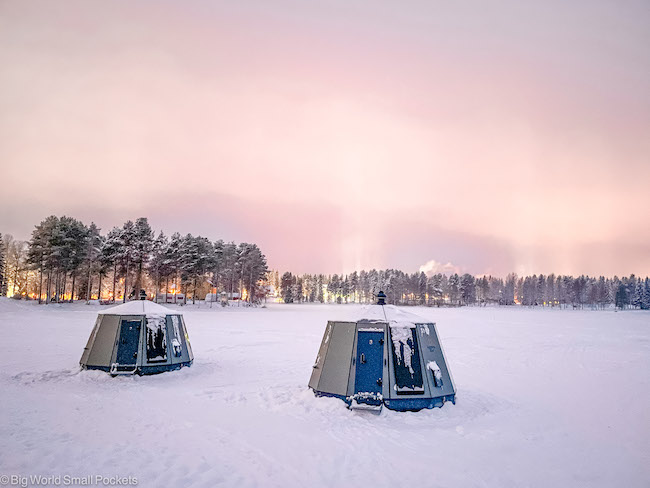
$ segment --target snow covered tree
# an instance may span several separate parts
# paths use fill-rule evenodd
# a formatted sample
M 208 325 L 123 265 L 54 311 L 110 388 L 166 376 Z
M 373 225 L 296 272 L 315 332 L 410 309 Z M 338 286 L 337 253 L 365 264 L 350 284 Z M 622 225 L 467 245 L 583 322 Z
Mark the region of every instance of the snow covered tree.
M 646 278 L 645 281 L 643 292 L 643 299 L 641 302 L 641 308 L 644 310 L 650 310 L 650 278 Z
M 43 275 L 46 264 L 46 259 L 50 251 L 49 247 L 52 230 L 58 223 L 58 219 L 52 215 L 36 226 L 32 233 L 31 239 L 28 244 L 28 262 L 32 268 L 39 271 L 39 285 L 38 298 L 40 304 L 42 300 L 42 293 Z
M 48 270 L 47 296 L 49 301 L 51 274 L 55 277 L 54 296 L 57 302 L 65 298 L 67 287 L 67 278 L 69 273 L 72 277 L 71 298 L 74 299 L 76 288 L 76 279 L 78 272 L 86 257 L 86 240 L 88 230 L 84 224 L 77 220 L 66 216 L 59 218 L 52 215 L 36 226 L 29 244 L 29 261 L 32 267 L 41 270 L 41 285 L 42 283 L 42 272 Z
M 479 305 L 481 304 L 486 305 L 488 299 L 490 286 L 489 288 L 489 281 L 488 277 L 484 276 L 476 280 L 476 284 L 477 298 Z
M 618 286 L 616 293 L 615 300 L 615 305 L 617 308 L 624 309 L 628 302 L 628 295 L 627 286 L 621 282 Z
M 546 279 L 546 297 L 548 301 L 550 306 L 555 306 L 557 300 L 555 282 L 555 274 L 549 274 Z
M 363 270 L 359 273 L 359 282 L 358 286 L 359 298 L 360 303 L 366 303 L 369 301 L 370 289 L 369 276 L 367 271 Z
M 214 268 L 214 249 L 211 241 L 204 237 L 199 236 L 195 237 L 188 233 L 182 241 L 181 250 L 180 269 L 181 269 L 183 280 L 192 284 L 192 302 L 194 305 L 196 298 L 198 280 L 204 280 L 208 272 Z
M 14 239 L 11 235 L 5 235 L 6 249 L 5 268 L 5 272 L 7 283 L 7 287 L 9 291 L 9 296 L 14 297 L 19 297 L 24 290 L 26 283 L 26 278 L 24 274 L 28 267 L 27 258 L 27 242 Z
M 86 244 L 87 240 L 88 230 L 86 226 L 78 219 L 62 217 L 60 221 L 65 227 L 65 238 L 67 253 L 67 270 L 71 276 L 71 283 L 70 302 L 74 301 L 76 288 L 75 285 L 77 281 L 78 273 L 83 264 L 86 259 L 87 248 Z
M 324 285 L 325 279 L 324 275 L 320 274 L 317 276 L 316 283 L 316 299 L 319 303 L 323 303 L 324 301 Z
M 515 295 L 515 287 L 517 280 L 517 274 L 511 273 L 507 275 L 504 285 L 503 292 L 503 305 L 512 305 L 516 302 L 514 301 Z
M 303 301 L 302 288 L 302 280 L 299 276 L 293 275 L 292 294 L 294 304 L 295 303 L 300 303 Z
M 118 249 L 118 260 L 120 264 L 120 269 L 124 278 L 124 285 L 123 302 L 126 302 L 128 296 L 133 297 L 137 297 L 138 291 L 134 288 L 129 294 L 129 275 L 132 270 L 133 263 L 136 259 L 136 231 L 135 224 L 129 219 L 120 230 L 117 242 L 119 246 Z
M 596 291 L 595 292 L 595 299 L 597 304 L 599 308 L 605 308 L 606 304 L 610 302 L 609 292 L 605 277 L 601 276 L 598 280 L 595 286 Z
M 154 239 L 154 234 L 148 222 L 147 218 L 141 217 L 136 220 L 133 230 L 133 248 L 132 257 L 134 265 L 136 268 L 136 274 L 134 286 L 136 297 L 142 288 L 142 281 L 143 271 L 150 257 L 152 251 Z
M 355 271 L 349 275 L 349 293 L 351 296 L 353 302 L 357 302 L 359 297 L 359 275 L 357 271 Z
M 455 305 L 458 305 L 459 292 L 460 286 L 460 279 L 457 273 L 455 273 L 449 278 L 448 287 L 448 291 L 450 302 Z
M 210 282 L 216 293 L 219 293 L 219 287 L 222 282 L 222 277 L 224 269 L 224 241 L 220 239 L 213 243 L 214 265 L 212 270 L 212 274 Z
M 459 284 L 459 289 L 460 295 L 462 302 L 466 305 L 474 303 L 476 299 L 475 278 L 471 275 L 465 272 L 460 279 Z
M 634 289 L 632 301 L 632 305 L 636 308 L 642 308 L 645 291 L 644 281 L 643 283 L 639 277 L 636 282 Z
M 239 247 L 238 255 L 240 263 L 239 267 L 242 279 L 247 291 L 247 299 L 249 303 L 253 303 L 259 301 L 262 292 L 259 288 L 259 283 L 266 275 L 268 270 L 266 258 L 262 253 L 257 245 L 246 243 L 241 243 Z
M 444 292 L 443 291 L 443 274 L 438 273 L 429 278 L 428 283 L 428 288 L 429 300 L 433 302 L 438 307 L 442 304 Z
M 167 246 L 164 252 L 164 259 L 165 265 L 169 267 L 169 275 L 172 279 L 174 292 L 174 300 L 176 300 L 176 295 L 179 291 L 179 276 L 181 264 L 181 257 L 182 253 L 183 239 L 179 232 L 173 233 Z
M 417 292 L 418 302 L 421 305 L 425 305 L 427 300 L 427 288 L 428 280 L 426 275 L 424 272 L 420 272 L 418 276 L 418 288 Z
M 88 274 L 87 279 L 86 299 L 88 303 L 91 298 L 92 290 L 92 274 L 96 272 L 99 274 L 101 273 L 100 266 L 100 261 L 101 249 L 103 245 L 103 239 L 100 233 L 100 230 L 92 221 L 90 225 L 87 229 L 86 242 L 86 265 Z M 98 281 L 98 299 L 101 292 L 101 277 Z
M 341 296 L 345 303 L 349 302 L 350 290 L 350 285 L 349 280 L 347 274 L 343 279 L 341 283 Z
M 4 240 L 2 235 L 0 232 L 0 297 L 4 297 L 7 293 L 6 286 L 5 271 L 6 267 L 5 266 L 6 250 Z
M 112 273 L 112 284 L 111 301 L 116 301 L 116 286 L 118 275 L 118 266 L 120 258 L 121 247 L 122 245 L 120 236 L 121 232 L 120 228 L 114 227 L 107 235 L 103 243 L 99 259 L 102 270 L 105 274 L 110 269 Z
M 293 303 L 294 299 L 293 295 L 294 289 L 293 291 L 294 280 L 293 276 L 290 272 L 286 272 L 282 275 L 281 282 L 281 295 L 284 303 Z
M 341 281 L 337 273 L 331 276 L 329 281 L 327 291 L 328 289 L 328 298 L 332 297 L 335 302 L 340 303 Z
M 172 269 L 167 260 L 166 254 L 167 248 L 169 245 L 169 240 L 161 230 L 152 245 L 151 255 L 147 267 L 147 271 L 152 279 L 155 287 L 155 296 L 161 291 L 161 284 L 164 279 L 166 281 L 166 285 L 164 289 L 166 294 L 168 289 L 167 282 L 172 273 Z

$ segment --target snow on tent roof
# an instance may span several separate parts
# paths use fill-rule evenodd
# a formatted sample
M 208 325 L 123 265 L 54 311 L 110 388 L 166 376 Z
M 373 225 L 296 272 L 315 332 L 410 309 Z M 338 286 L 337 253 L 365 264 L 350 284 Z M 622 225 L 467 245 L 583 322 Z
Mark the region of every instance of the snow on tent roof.
M 99 314 L 114 315 L 146 315 L 150 314 L 179 315 L 182 313 L 163 306 L 148 300 L 134 300 L 100 311 Z
M 415 314 L 400 309 L 393 305 L 367 305 L 362 308 L 352 319 L 356 321 L 364 320 L 373 321 L 393 323 L 431 323 L 431 321 Z

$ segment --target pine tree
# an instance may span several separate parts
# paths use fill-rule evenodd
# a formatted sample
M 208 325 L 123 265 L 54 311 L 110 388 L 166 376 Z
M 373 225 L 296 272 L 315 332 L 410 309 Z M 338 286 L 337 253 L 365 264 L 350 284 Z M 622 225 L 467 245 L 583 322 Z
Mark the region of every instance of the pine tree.
M 444 292 L 443 291 L 443 276 L 440 272 L 431 277 L 428 281 L 429 294 L 430 300 L 433 300 L 434 304 L 439 307 L 442 304 Z
M 121 235 L 121 229 L 114 227 L 108 234 L 102 246 L 100 256 L 100 264 L 105 273 L 110 269 L 112 272 L 112 286 L 111 299 L 114 303 L 116 299 L 116 284 L 118 276 L 118 268 L 120 260 L 122 244 Z
M 6 268 L 5 274 L 8 283 L 11 283 L 10 297 L 18 298 L 26 291 L 27 279 L 26 272 L 29 266 L 27 262 L 28 257 L 27 250 L 27 242 L 16 240 L 8 234 L 5 238 L 7 245 L 7 251 L 5 264 Z
M 320 303 L 324 303 L 324 275 L 320 274 L 319 274 L 316 281 L 317 292 L 316 295 L 316 300 Z
M 0 232 L 0 297 L 5 297 L 7 292 L 6 288 L 5 271 L 6 267 L 5 266 L 6 262 L 5 257 L 6 259 L 6 251 L 3 237 Z
M 179 274 L 181 263 L 181 250 L 183 243 L 183 239 L 179 233 L 175 232 L 171 237 L 168 245 L 165 251 L 165 264 L 169 267 L 170 277 L 172 278 L 174 291 L 174 302 L 177 300 L 176 296 L 179 291 Z
M 450 302 L 455 305 L 458 305 L 458 301 L 460 284 L 460 280 L 458 274 L 454 273 L 449 279 L 448 286 L 448 291 Z
M 281 282 L 281 292 L 282 298 L 284 303 L 293 303 L 293 287 L 294 281 L 293 276 L 290 272 L 286 272 L 282 275 Z
M 465 305 L 471 304 L 475 302 L 476 297 L 475 284 L 475 279 L 471 274 L 466 273 L 460 278 L 459 285 L 459 290 L 462 301 Z
M 266 275 L 268 271 L 266 259 L 256 244 L 240 243 L 238 255 L 240 263 L 240 272 L 242 277 L 242 281 L 245 285 L 248 293 L 247 299 L 250 304 L 258 301 L 262 292 L 259 288 L 259 283 Z
M 359 303 L 367 303 L 369 299 L 370 291 L 369 274 L 363 269 L 359 274 L 359 283 L 358 288 L 360 297 L 359 298 Z
M 643 289 L 643 299 L 641 303 L 641 308 L 644 310 L 650 310 L 650 278 L 646 278 L 645 283 Z
M 102 246 L 103 244 L 103 239 L 100 233 L 100 229 L 92 221 L 87 230 L 86 245 L 86 265 L 88 274 L 87 279 L 86 299 L 87 303 L 90 301 L 92 293 L 92 273 L 96 272 L 100 273 L 99 264 Z M 101 290 L 101 281 L 98 279 L 98 298 L 100 298 Z
M 634 288 L 634 292 L 632 300 L 632 305 L 636 308 L 642 308 L 643 303 L 644 299 L 645 289 L 644 281 L 643 283 L 640 278 L 636 280 L 636 285 Z
M 303 282 L 301 278 L 297 276 L 293 276 L 292 293 L 293 303 L 301 303 L 303 300 L 303 293 L 302 286 Z
M 618 286 L 616 293 L 615 300 L 615 305 L 617 308 L 624 309 L 628 302 L 628 297 L 627 286 L 621 282 Z
M 427 288 L 428 280 L 426 275 L 424 272 L 420 272 L 418 276 L 418 303 L 421 305 L 425 305 L 427 300 Z
M 28 244 L 28 262 L 32 268 L 39 271 L 39 287 L 38 292 L 39 298 L 38 298 L 40 304 L 42 300 L 43 272 L 48 268 L 48 263 L 51 251 L 52 236 L 54 231 L 58 225 L 59 219 L 54 216 L 50 216 L 36 226 L 32 233 L 31 239 Z
M 188 233 L 182 241 L 181 249 L 180 266 L 182 276 L 184 281 L 192 284 L 192 302 L 195 303 L 197 291 L 197 287 L 199 280 L 203 280 L 208 272 L 214 268 L 214 249 L 212 243 L 206 238 L 199 236 L 195 237 Z
M 151 253 L 151 257 L 148 263 L 147 270 L 149 274 L 153 279 L 155 288 L 154 299 L 160 291 L 162 279 L 167 279 L 171 270 L 166 261 L 165 253 L 169 242 L 164 233 L 161 230 L 156 239 L 153 241 Z M 167 288 L 165 288 L 166 293 Z
M 352 297 L 352 302 L 357 302 L 359 293 L 359 275 L 357 271 L 355 271 L 349 275 L 349 292 Z
M 135 259 L 136 249 L 136 235 L 135 224 L 129 219 L 120 230 L 118 242 L 119 246 L 118 259 L 121 265 L 121 270 L 124 277 L 124 285 L 123 302 L 126 302 L 127 297 L 137 296 L 138 291 L 134 289 L 130 294 L 129 291 L 129 275 L 132 270 L 132 266 Z
M 214 288 L 216 293 L 219 293 L 219 287 L 223 280 L 224 262 L 224 240 L 218 240 L 213 243 L 214 263 L 212 274 L 212 278 L 211 283 Z M 225 284 L 224 287 L 225 290 Z
M 150 257 L 153 246 L 154 234 L 148 222 L 147 218 L 141 217 L 136 220 L 133 230 L 133 250 L 132 257 L 136 270 L 136 276 L 134 286 L 136 297 L 142 288 L 142 279 L 143 271 Z
M 505 282 L 503 290 L 502 299 L 504 305 L 513 305 L 515 302 L 515 287 L 517 280 L 517 274 L 511 273 L 507 275 Z

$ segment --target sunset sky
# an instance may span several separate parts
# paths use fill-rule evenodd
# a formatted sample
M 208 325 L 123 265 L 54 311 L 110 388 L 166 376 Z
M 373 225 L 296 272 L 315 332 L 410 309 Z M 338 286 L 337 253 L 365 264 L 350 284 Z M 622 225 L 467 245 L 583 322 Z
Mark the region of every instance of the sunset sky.
M 340 273 L 371 267 L 493 273 L 650 274 L 650 4 L 646 1 L 445 2 L 433 1 L 247 1 L 2 1 L 0 12 L 0 231 L 27 240 L 34 225 L 50 214 L 73 216 L 106 230 L 127 220 L 147 215 L 154 229 L 259 244 L 273 268 L 298 272 Z

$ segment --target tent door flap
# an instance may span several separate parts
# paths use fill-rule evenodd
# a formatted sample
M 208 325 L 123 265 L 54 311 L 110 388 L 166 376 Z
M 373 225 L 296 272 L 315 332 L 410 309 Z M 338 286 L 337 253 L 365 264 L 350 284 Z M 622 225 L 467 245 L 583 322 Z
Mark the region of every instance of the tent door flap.
M 122 369 L 126 366 L 136 367 L 138 352 L 140 335 L 141 321 L 126 320 L 122 320 L 120 328 L 120 332 L 116 357 L 116 369 Z
M 383 380 L 384 350 L 383 345 L 384 331 L 359 331 L 357 339 L 356 365 L 355 384 L 355 396 L 358 402 L 372 404 L 381 403 L 381 396 Z

